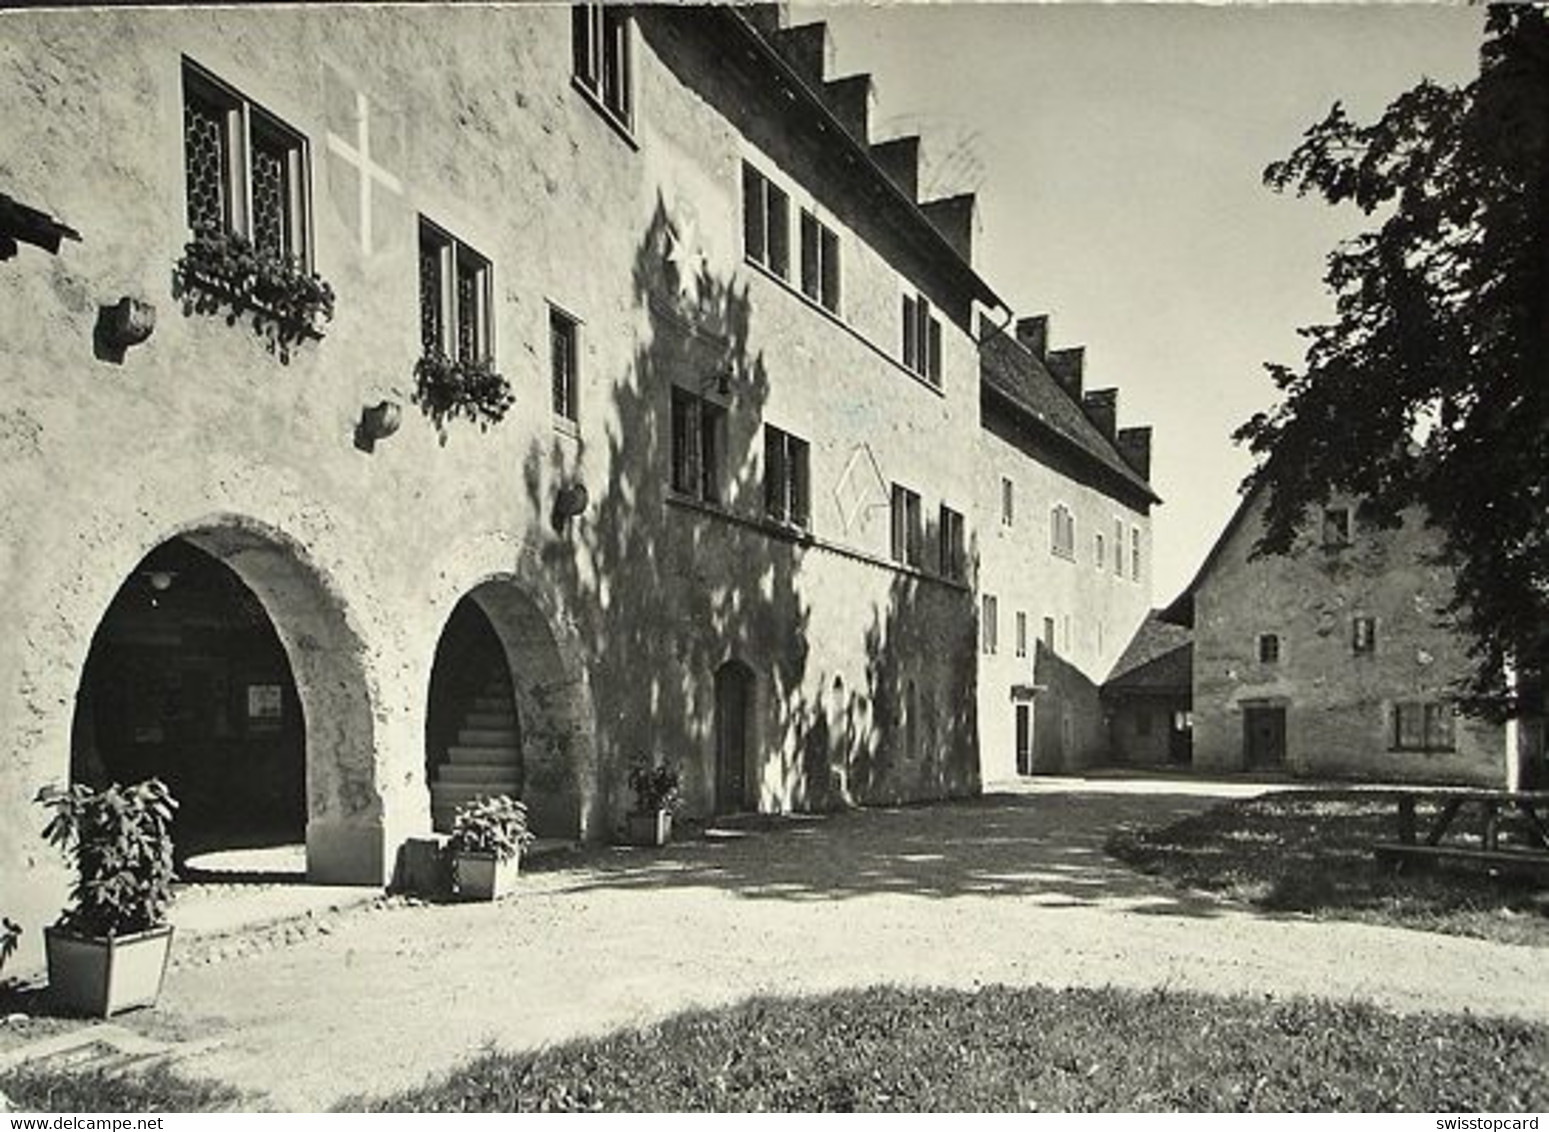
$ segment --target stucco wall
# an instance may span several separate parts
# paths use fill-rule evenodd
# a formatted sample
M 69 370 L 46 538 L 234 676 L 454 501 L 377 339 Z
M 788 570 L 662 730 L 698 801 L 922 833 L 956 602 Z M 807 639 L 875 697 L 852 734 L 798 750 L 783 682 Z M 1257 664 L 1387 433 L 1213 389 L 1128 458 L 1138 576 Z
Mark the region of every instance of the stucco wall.
M 53 258 L 31 247 L 0 268 L 0 333 L 8 347 L 0 400 L 0 630 L 11 645 L 0 652 L 0 908 L 32 930 L 59 909 L 65 877 L 40 838 L 34 791 L 68 775 L 72 707 L 92 635 L 115 590 L 152 546 L 189 531 L 255 588 L 287 648 L 308 718 L 309 844 L 316 876 L 381 884 L 402 838 L 428 829 L 423 713 L 436 641 L 458 599 L 488 582 L 511 587 L 522 601 L 553 672 L 524 676 L 523 695 L 548 715 L 536 735 L 574 766 L 574 833 L 605 835 L 627 807 L 626 763 L 654 751 L 683 761 L 690 812 L 704 813 L 712 794 L 714 669 L 735 657 L 755 672 L 758 805 L 770 809 L 969 792 L 977 788 L 972 591 L 887 564 L 887 479 L 915 487 L 930 518 L 941 501 L 969 513 L 978 380 L 966 296 L 945 294 L 944 388 L 929 389 L 894 362 L 898 297 L 905 285 L 944 290 L 910 250 L 865 249 L 846 220 L 863 214 L 859 190 L 819 176 L 824 167 L 774 125 L 755 132 L 689 15 L 647 10 L 635 28 L 635 134 L 626 139 L 571 85 L 568 8 L 6 13 L 0 44 L 0 108 L 9 126 L 6 192 L 55 214 L 84 234 Z M 283 363 L 247 325 L 178 309 L 170 279 L 186 234 L 180 74 L 186 55 L 309 139 L 314 264 L 339 294 L 335 319 Z M 445 444 L 409 401 L 419 340 L 415 217 L 422 213 L 493 262 L 495 359 L 516 396 L 506 420 L 486 433 L 452 421 Z M 741 261 L 739 164 L 752 153 L 822 209 L 844 239 L 845 306 L 838 321 Z M 729 369 L 727 507 L 708 511 L 670 498 L 668 404 L 672 384 L 694 390 Z M 766 420 L 811 442 L 812 539 L 783 539 L 762 523 L 762 429 Z M 557 427 L 549 408 L 549 303 L 582 319 L 578 429 Z M 356 93 L 368 99 L 374 153 L 401 188 L 374 187 L 370 254 L 363 247 L 356 174 L 329 149 L 328 133 L 354 141 Z M 96 308 L 124 294 L 156 303 L 157 330 L 118 365 L 93 357 Z M 401 431 L 364 453 L 352 443 L 362 407 L 386 397 L 404 405 Z M 577 479 L 589 486 L 591 507 L 558 533 L 550 521 L 556 487 Z M 871 478 L 858 506 L 841 506 L 846 471 Z
M 1343 547 L 1323 546 L 1320 523 L 1300 537 L 1291 555 L 1247 560 L 1262 525 L 1262 501 L 1254 501 L 1196 592 L 1194 674 L 1195 766 L 1207 770 L 1235 770 L 1244 766 L 1243 704 L 1261 703 L 1286 707 L 1286 767 L 1297 775 L 1498 785 L 1504 781 L 1504 736 L 1499 727 L 1457 717 L 1454 752 L 1394 751 L 1393 703 L 1445 698 L 1467 664 L 1463 642 L 1448 626 L 1442 611 L 1450 594 L 1450 573 L 1432 559 L 1438 543 L 1414 515 L 1397 532 L 1356 527 L 1351 544 Z M 1376 619 L 1376 648 L 1370 655 L 1353 652 L 1352 619 L 1358 616 Z M 1280 636 L 1280 660 L 1272 665 L 1258 662 L 1258 637 L 1267 632 Z
M 981 655 L 980 703 L 981 751 L 986 782 L 1015 777 L 1015 711 L 1010 690 L 1016 684 L 1043 684 L 1033 703 L 1035 765 L 1040 771 L 1074 770 L 1103 760 L 1109 744 L 1097 690 L 1150 608 L 1152 589 L 1150 515 L 1066 471 L 1067 461 L 1031 442 L 1001 417 L 991 414 L 979 436 L 975 486 L 981 592 L 996 595 L 999 612 L 998 648 L 994 655 Z M 1050 511 L 1062 502 L 1075 517 L 1075 552 L 1071 559 L 1052 553 Z M 1125 526 L 1124 571 L 1114 571 L 1113 529 L 1117 519 Z M 1002 478 L 1013 482 L 1014 511 L 1012 525 L 1002 523 Z M 1142 567 L 1138 581 L 1131 575 L 1130 530 L 1139 528 Z M 1016 612 L 1027 614 L 1027 656 L 1016 656 Z M 1041 644 L 1045 617 L 1054 619 L 1055 640 L 1052 651 Z M 1105 553 L 1101 568 L 1095 560 L 1094 534 L 1103 533 Z

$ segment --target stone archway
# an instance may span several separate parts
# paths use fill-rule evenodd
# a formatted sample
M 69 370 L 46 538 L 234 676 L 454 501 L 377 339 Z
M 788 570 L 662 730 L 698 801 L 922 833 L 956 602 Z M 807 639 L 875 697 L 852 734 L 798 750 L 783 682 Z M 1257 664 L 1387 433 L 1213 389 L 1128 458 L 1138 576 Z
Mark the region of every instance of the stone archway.
M 259 680 L 253 709 L 260 714 L 277 711 L 283 721 L 287 695 L 294 695 L 305 780 L 303 811 L 307 878 L 315 883 L 382 884 L 388 872 L 382 802 L 377 783 L 374 717 L 361 640 L 349 623 L 344 602 L 298 544 L 277 531 L 247 519 L 224 516 L 177 530 L 140 561 L 154 565 L 173 548 L 211 560 L 220 572 L 230 572 L 266 619 L 282 651 L 290 681 Z M 93 653 L 114 607 L 110 602 L 94 634 Z M 83 670 L 81 687 L 89 696 L 88 663 Z M 137 565 L 130 572 L 124 587 L 136 585 Z M 86 747 L 89 738 L 77 735 L 72 746 Z M 83 711 L 76 711 L 76 731 L 82 726 Z
M 467 651 L 460 661 L 469 669 L 459 676 L 444 670 L 449 658 L 439 653 L 431 678 L 431 700 L 451 701 L 439 689 L 460 683 L 473 693 L 466 714 L 449 725 L 436 718 L 437 703 L 431 702 L 426 724 L 433 766 L 428 780 L 437 827 L 445 825 L 445 802 L 478 791 L 478 782 L 512 783 L 527 807 L 532 830 L 542 838 L 584 839 L 594 831 L 598 797 L 592 709 L 588 685 L 575 643 L 559 628 L 556 612 L 540 604 L 538 592 L 512 574 L 502 573 L 479 581 L 458 599 L 443 631 L 443 640 L 472 614 L 495 635 L 502 657 L 492 658 Z M 447 756 L 435 750 L 436 738 L 460 727 L 464 725 Z M 504 706 L 493 701 L 509 687 L 513 719 L 503 719 Z

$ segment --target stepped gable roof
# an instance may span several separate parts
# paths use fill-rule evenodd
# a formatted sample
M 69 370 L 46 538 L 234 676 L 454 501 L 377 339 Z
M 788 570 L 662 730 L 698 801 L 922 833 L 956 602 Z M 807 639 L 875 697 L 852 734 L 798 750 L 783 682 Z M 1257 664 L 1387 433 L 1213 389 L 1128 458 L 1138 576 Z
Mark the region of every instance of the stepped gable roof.
M 1152 610 L 1139 628 L 1103 685 L 1104 690 L 1141 691 L 1158 692 L 1190 689 L 1192 685 L 1192 633 L 1187 628 L 1162 620 L 1160 610 Z
M 1088 417 L 1083 409 L 1061 388 L 1042 361 L 1003 330 L 988 336 L 981 345 L 981 382 L 1016 409 L 1029 422 L 1095 463 L 1152 503 L 1162 502 L 1145 478 L 1136 473 L 1113 445 Z

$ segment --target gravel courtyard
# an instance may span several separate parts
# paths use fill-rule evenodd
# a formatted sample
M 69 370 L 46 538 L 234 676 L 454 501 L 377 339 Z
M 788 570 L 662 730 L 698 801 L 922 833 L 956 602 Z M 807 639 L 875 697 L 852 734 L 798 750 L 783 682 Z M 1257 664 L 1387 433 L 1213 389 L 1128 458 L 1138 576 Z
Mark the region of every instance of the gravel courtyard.
M 1397 1010 L 1465 1010 L 1549 1021 L 1549 988 L 1539 976 L 1543 956 L 1533 949 L 1371 926 L 1265 915 L 1173 891 L 1103 855 L 1103 840 L 1121 825 L 1157 825 L 1197 811 L 1240 786 L 1119 780 L 1110 782 L 1053 781 L 960 804 L 753 823 L 661 850 L 597 849 L 530 871 L 516 896 L 500 905 L 370 906 L 345 913 L 294 944 L 175 970 L 157 1012 L 123 1017 L 125 1026 L 209 1045 L 181 1062 L 187 1074 L 218 1076 L 285 1109 L 325 1108 L 349 1094 L 386 1092 L 446 1071 L 491 1042 L 519 1049 L 651 1020 L 691 1005 L 718 1005 L 758 993 L 799 994 L 881 982 L 971 988 L 985 984 L 1112 985 L 1365 999 Z

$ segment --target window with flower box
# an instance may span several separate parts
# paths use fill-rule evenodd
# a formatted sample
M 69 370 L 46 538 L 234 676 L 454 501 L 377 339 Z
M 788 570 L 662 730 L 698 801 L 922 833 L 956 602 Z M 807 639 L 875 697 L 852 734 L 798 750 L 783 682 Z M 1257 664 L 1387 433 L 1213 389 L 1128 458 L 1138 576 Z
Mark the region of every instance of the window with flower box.
M 492 358 L 494 350 L 491 309 L 492 267 L 488 260 L 428 220 L 420 218 L 419 263 L 421 342 L 425 355 L 440 355 L 455 361 L 471 362 Z

